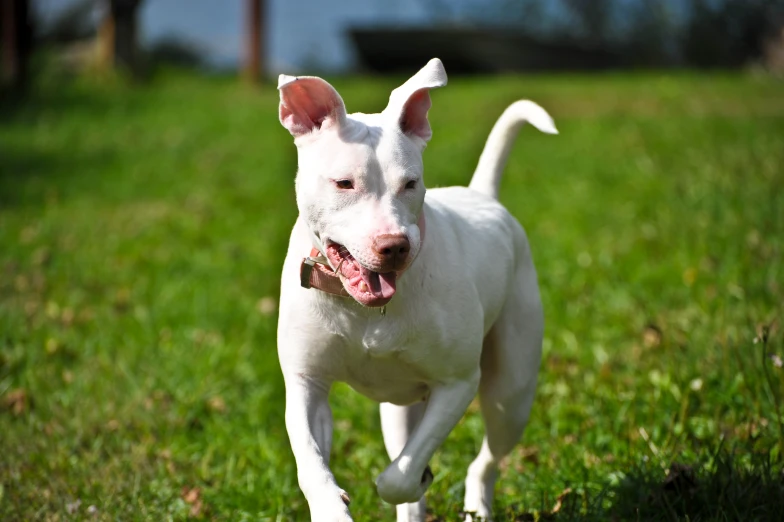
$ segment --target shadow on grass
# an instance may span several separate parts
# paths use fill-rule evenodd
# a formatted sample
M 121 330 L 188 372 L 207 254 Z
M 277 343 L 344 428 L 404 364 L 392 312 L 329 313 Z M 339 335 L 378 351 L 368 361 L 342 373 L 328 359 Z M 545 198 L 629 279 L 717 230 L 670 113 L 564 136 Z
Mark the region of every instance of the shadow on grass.
M 33 123 L 43 114 L 63 115 L 74 111 L 85 112 L 92 114 L 103 114 L 116 103 L 109 95 L 112 90 L 106 87 L 101 89 L 93 85 L 89 86 L 80 84 L 77 78 L 66 76 L 59 76 L 55 79 L 51 79 L 33 84 L 26 92 L 22 93 L 3 91 L 0 95 L 0 126 L 16 123 Z M 131 92 L 130 88 L 125 91 Z
M 0 207 L 28 204 L 38 204 L 62 188 L 68 181 L 77 177 L 100 176 L 116 160 L 117 150 L 105 144 L 91 149 L 85 148 L 82 140 L 76 138 L 82 127 L 93 128 L 110 117 L 119 118 L 132 113 L 139 104 L 140 95 L 128 89 L 88 88 L 71 78 L 64 78 L 56 85 L 34 85 L 23 95 L 0 97 Z M 63 121 L 70 122 L 63 131 Z
M 764 455 L 755 454 L 752 462 L 741 462 L 730 452 L 721 450 L 708 465 L 674 463 L 665 471 L 661 469 L 636 469 L 625 474 L 616 484 L 603 489 L 567 488 L 558 498 L 550 511 L 522 512 L 511 506 L 498 519 L 518 522 L 555 521 L 609 521 L 722 520 L 764 521 L 782 520 L 784 514 L 784 468 L 771 453 Z
M 0 148 L 0 154 L 3 159 L 0 169 L 0 207 L 8 207 L 27 204 L 40 204 L 48 198 L 56 197 L 62 184 L 76 176 L 85 177 L 89 174 L 95 177 L 115 160 L 116 152 L 108 148 L 87 153 L 82 151 L 70 151 L 58 148 L 49 150 L 32 145 Z

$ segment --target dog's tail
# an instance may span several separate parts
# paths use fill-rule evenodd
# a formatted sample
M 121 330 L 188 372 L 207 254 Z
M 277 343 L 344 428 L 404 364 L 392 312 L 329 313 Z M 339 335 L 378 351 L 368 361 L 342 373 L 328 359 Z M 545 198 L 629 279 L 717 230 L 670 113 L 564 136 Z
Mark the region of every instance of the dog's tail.
M 472 189 L 497 199 L 501 176 L 517 133 L 524 123 L 529 122 L 540 131 L 551 134 L 558 134 L 552 119 L 544 109 L 535 103 L 527 100 L 521 100 L 514 103 L 507 108 L 498 120 L 490 133 L 469 186 Z

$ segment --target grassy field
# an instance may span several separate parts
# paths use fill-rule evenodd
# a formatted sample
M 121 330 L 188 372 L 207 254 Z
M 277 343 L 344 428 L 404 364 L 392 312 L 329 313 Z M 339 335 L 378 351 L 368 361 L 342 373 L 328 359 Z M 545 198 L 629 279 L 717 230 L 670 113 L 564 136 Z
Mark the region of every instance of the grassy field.
M 271 87 L 254 90 L 225 79 L 170 73 L 138 88 L 49 79 L 25 102 L 0 107 L 0 520 L 304 520 L 308 518 L 283 424 L 283 386 L 276 359 L 275 334 L 279 271 L 296 212 L 293 191 L 296 156 L 289 134 L 277 123 L 277 92 Z M 507 168 L 501 198 L 528 230 L 539 272 L 547 321 L 544 363 L 531 422 L 522 442 L 504 465 L 496 505 L 497 520 L 772 520 L 784 513 L 784 265 L 784 88 L 772 79 L 722 75 L 644 75 L 457 78 L 433 95 L 433 139 L 425 154 L 427 186 L 467 183 L 491 125 L 506 105 L 521 96 L 536 100 L 553 113 L 562 135 L 552 138 L 524 128 Z M 332 395 L 336 423 L 332 468 L 352 498 L 352 511 L 358 521 L 393 520 L 393 510 L 376 496 L 372 480 L 386 467 L 376 406 L 340 384 Z M 474 406 L 432 461 L 436 481 L 428 492 L 434 520 L 456 520 L 461 506 L 464 472 L 482 440 L 481 420 Z M 347 78 L 334 80 L 350 111 L 374 112 L 383 108 L 396 79 Z

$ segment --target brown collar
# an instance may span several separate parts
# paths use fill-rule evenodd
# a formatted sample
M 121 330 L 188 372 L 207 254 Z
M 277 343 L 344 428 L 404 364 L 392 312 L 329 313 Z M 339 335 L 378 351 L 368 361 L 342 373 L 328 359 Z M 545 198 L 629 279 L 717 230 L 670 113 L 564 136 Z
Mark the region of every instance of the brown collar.
M 313 247 L 308 257 L 303 258 L 300 270 L 300 278 L 301 286 L 306 289 L 315 288 L 327 293 L 344 297 L 349 297 L 350 295 L 346 290 L 339 275 L 331 268 L 327 259 L 321 254 L 319 250 Z M 418 223 L 420 230 L 420 243 L 424 241 L 425 235 L 425 227 L 424 208 Z
M 328 261 L 315 247 L 312 248 L 309 256 L 303 259 L 300 270 L 300 280 L 302 288 L 315 288 L 330 294 L 348 297 L 349 295 L 345 289 L 339 275 L 332 270 L 328 263 Z

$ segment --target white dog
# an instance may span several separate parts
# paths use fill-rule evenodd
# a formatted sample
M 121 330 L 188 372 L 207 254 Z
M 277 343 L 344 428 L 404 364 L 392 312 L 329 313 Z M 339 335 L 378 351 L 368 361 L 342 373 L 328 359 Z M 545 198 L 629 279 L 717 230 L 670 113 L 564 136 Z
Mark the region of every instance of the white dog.
M 517 443 L 527 422 L 534 397 L 541 355 L 543 317 L 535 269 L 524 230 L 497 200 L 500 177 L 518 129 L 527 121 L 546 133 L 557 133 L 549 114 L 531 101 L 518 101 L 509 107 L 494 126 L 469 187 L 454 187 L 425 191 L 422 153 L 432 133 L 427 117 L 431 102 L 428 90 L 446 85 L 447 79 L 441 60 L 435 59 L 391 94 L 388 106 L 379 114 L 347 114 L 341 97 L 331 85 L 320 78 L 280 76 L 280 122 L 293 136 L 298 152 L 296 191 L 299 216 L 292 233 L 283 270 L 278 335 L 279 357 L 286 385 L 286 425 L 297 466 L 299 484 L 307 500 L 313 522 L 351 522 L 348 494 L 337 483 L 329 467 L 332 425 L 328 395 L 332 382 L 342 381 L 379 403 L 384 442 L 392 462 L 375 481 L 380 498 L 397 506 L 397 521 L 425 521 L 424 493 L 433 479 L 427 462 L 455 426 L 478 391 L 487 432 L 478 455 L 468 469 L 464 504 L 467 520 L 490 520 L 498 463 Z

